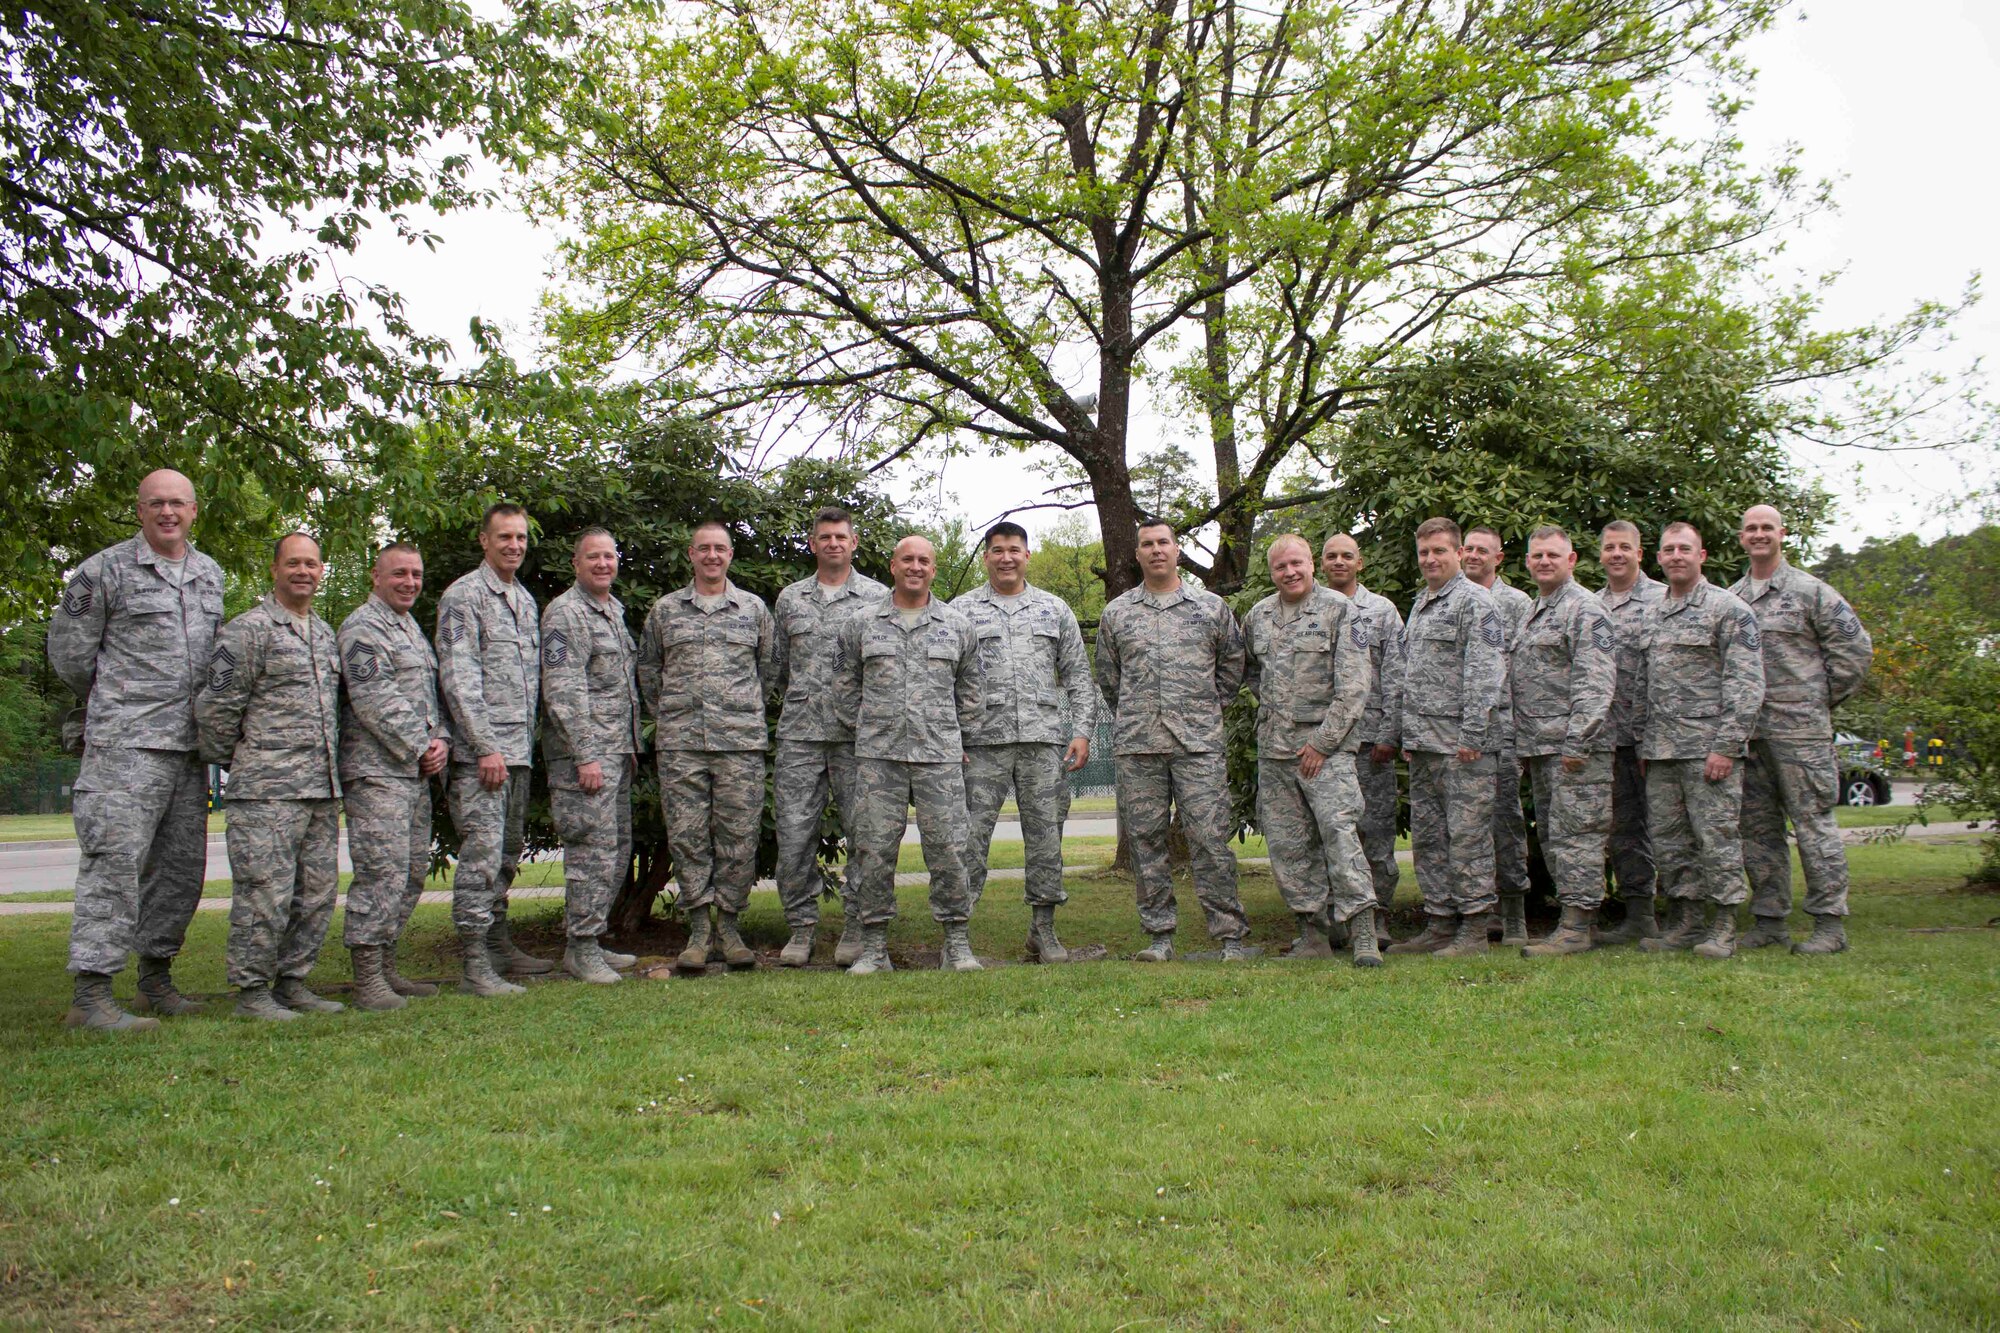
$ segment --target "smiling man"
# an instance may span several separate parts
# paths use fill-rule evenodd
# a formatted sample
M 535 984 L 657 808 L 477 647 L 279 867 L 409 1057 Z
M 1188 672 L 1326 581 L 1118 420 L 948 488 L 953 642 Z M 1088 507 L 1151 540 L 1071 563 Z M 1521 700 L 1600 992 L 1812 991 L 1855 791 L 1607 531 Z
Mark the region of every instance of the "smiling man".
M 1320 565 L 1328 586 L 1347 597 L 1365 622 L 1373 679 L 1367 703 L 1355 735 L 1357 775 L 1364 803 L 1359 832 L 1363 852 L 1369 864 L 1377 898 L 1377 942 L 1387 939 L 1387 914 L 1393 904 L 1400 876 L 1395 851 L 1399 797 L 1395 764 L 1400 750 L 1403 677 L 1403 619 L 1392 601 L 1362 585 L 1359 578 L 1366 566 L 1356 540 L 1348 534 L 1333 534 L 1323 542 Z
M 1613 622 L 1617 638 L 1617 673 L 1612 706 L 1605 728 L 1614 749 L 1609 859 L 1625 915 L 1618 927 L 1599 933 L 1600 943 L 1627 943 L 1659 935 L 1654 903 L 1656 875 L 1647 825 L 1645 783 L 1636 747 L 1633 721 L 1641 632 L 1651 607 L 1664 595 L 1665 585 L 1645 574 L 1643 538 L 1637 525 L 1623 519 L 1606 524 L 1600 533 L 1598 559 L 1606 577 L 1598 598 Z
M 1505 545 L 1495 529 L 1478 525 L 1466 531 L 1460 553 L 1464 577 L 1489 593 L 1504 625 L 1503 673 L 1493 746 L 1495 763 L 1494 822 L 1495 878 L 1500 911 L 1499 940 L 1505 946 L 1526 945 L 1525 896 L 1529 887 L 1526 828 L 1521 799 L 1522 764 L 1514 743 L 1514 723 L 1509 673 L 1514 645 L 1531 610 L 1533 599 L 1507 582 L 1501 574 Z

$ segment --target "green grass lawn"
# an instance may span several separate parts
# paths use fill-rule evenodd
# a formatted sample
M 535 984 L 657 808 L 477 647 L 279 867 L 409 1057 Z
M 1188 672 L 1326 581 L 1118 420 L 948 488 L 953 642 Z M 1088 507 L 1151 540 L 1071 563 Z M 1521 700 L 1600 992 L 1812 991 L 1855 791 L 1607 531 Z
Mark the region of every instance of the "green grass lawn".
M 1377 973 L 1268 958 L 1246 966 L 1097 964 L 851 979 L 831 970 L 629 982 L 604 990 L 551 981 L 507 1002 L 444 995 L 393 1015 L 342 1014 L 270 1030 L 213 1013 L 128 1040 L 62 1030 L 64 917 L 0 919 L 0 1326 L 180 1328 L 1014 1327 L 1077 1328 L 1932 1328 L 2000 1325 L 2000 1142 L 1991 1117 L 2000 1092 L 2000 900 L 1957 891 L 1975 851 L 1956 842 L 1855 848 L 1854 952 L 1820 961 L 1762 952 L 1720 965 L 1613 950 L 1557 961 L 1396 959 Z M 1080 874 L 1061 920 L 1067 941 L 1127 955 L 1142 944 L 1127 882 Z M 982 954 L 1016 957 L 1026 911 L 1004 885 L 986 895 L 973 930 Z M 423 908 L 403 951 L 406 971 L 455 974 L 446 912 Z M 199 916 L 180 975 L 192 989 L 220 991 L 223 917 Z M 1257 943 L 1276 947 L 1291 931 L 1267 874 L 1243 875 Z M 523 903 L 517 937 L 546 952 L 559 934 L 559 903 Z M 896 950 L 936 946 L 919 889 L 904 893 Z M 775 904 L 760 897 L 748 923 L 755 943 L 783 939 Z M 1191 893 L 1183 891 L 1183 947 L 1204 947 Z M 338 987 L 346 953 L 330 946 L 318 977 Z M 638 947 L 662 953 L 678 940 L 670 926 Z

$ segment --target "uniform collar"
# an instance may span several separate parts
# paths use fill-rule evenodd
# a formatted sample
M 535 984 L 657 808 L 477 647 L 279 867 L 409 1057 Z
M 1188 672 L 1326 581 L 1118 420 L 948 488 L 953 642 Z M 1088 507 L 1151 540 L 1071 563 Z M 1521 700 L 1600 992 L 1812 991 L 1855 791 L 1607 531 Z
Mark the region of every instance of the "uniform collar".
M 892 596 L 885 596 L 875 608 L 873 614 L 878 618 L 890 620 L 897 623 L 899 627 L 903 610 L 895 604 Z M 938 616 L 941 603 L 934 593 L 909 626 L 911 630 L 922 626 Z
M 1424 607 L 1435 601 L 1444 600 L 1460 588 L 1471 583 L 1462 570 L 1435 591 L 1427 585 L 1419 592 L 1412 612 Z
M 490 564 L 482 559 L 478 567 L 478 574 L 488 590 L 511 601 L 516 592 L 523 589 L 518 574 L 511 584 L 501 580 Z
M 1004 595 L 998 593 L 989 582 L 969 591 L 965 596 L 996 606 L 1000 605 Z M 1022 592 L 1012 599 L 1018 605 L 1024 605 L 1035 599 L 1038 589 L 1031 583 L 1024 581 Z
M 739 609 L 744 605 L 746 594 L 731 581 L 726 578 L 724 590 L 720 594 L 731 607 Z M 694 605 L 698 597 L 704 595 L 698 593 L 694 584 L 689 583 L 671 595 L 688 605 Z M 579 592 L 579 596 L 590 601 L 587 594 Z
M 574 595 L 574 600 L 588 610 L 613 619 L 622 619 L 623 613 L 622 604 L 613 593 L 605 602 L 601 603 L 578 584 L 573 583 L 570 590 Z
M 1682 599 L 1674 598 L 1669 584 L 1661 600 L 1668 613 L 1676 612 L 1683 607 L 1692 608 L 1701 606 L 1706 602 L 1708 591 L 1712 586 L 1704 576 L 1691 588 L 1687 596 Z
M 258 608 L 277 626 L 298 633 L 298 625 L 291 612 L 278 599 L 274 590 L 266 593 Z M 309 610 L 305 618 L 308 631 L 312 628 L 318 620 L 317 612 Z
M 1661 581 L 1653 579 L 1641 570 L 1630 587 L 1623 592 L 1617 592 L 1609 588 L 1608 583 L 1598 594 L 1610 610 L 1614 609 L 1637 597 L 1649 587 L 1665 588 Z
M 409 613 L 397 611 L 371 590 L 363 606 L 371 610 L 374 617 L 398 628 L 415 637 L 421 637 L 421 631 L 416 629 L 414 618 Z
M 1553 596 L 1542 595 L 1538 587 L 1535 603 L 1537 610 L 1560 604 L 1578 586 L 1572 577 L 1565 580 Z
M 837 586 L 823 584 L 815 574 L 807 577 L 808 594 L 824 601 L 831 601 L 846 597 L 853 597 L 862 595 L 863 590 L 857 586 L 857 581 L 862 575 L 850 566 L 849 575 L 843 583 Z
M 1141 601 L 1158 609 L 1168 609 L 1180 602 L 1193 600 L 1193 593 L 1184 579 L 1171 594 L 1155 594 L 1142 583 L 1134 590 Z

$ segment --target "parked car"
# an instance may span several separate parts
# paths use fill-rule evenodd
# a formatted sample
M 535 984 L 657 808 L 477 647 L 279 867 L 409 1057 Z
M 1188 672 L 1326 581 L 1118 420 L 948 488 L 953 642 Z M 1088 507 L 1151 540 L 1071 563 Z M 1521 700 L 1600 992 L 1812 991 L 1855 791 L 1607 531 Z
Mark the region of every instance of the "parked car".
M 1835 738 L 1835 749 L 1840 761 L 1838 803 L 1849 806 L 1864 807 L 1889 804 L 1892 795 L 1890 773 L 1875 755 L 1875 745 L 1851 734 L 1841 734 Z

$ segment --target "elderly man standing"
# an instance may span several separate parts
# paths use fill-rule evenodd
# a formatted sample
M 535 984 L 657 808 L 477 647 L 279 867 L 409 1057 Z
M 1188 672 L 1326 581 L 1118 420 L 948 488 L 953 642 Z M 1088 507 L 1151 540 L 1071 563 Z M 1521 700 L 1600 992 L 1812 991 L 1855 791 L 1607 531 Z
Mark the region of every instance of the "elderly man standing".
M 443 771 L 449 757 L 449 735 L 436 687 L 436 661 L 432 647 L 410 612 L 423 588 L 423 560 L 414 548 L 398 541 L 381 549 L 371 570 L 371 595 L 342 622 L 337 639 L 345 684 L 340 717 L 340 774 L 353 870 L 343 918 L 343 940 L 352 953 L 356 1006 L 370 1011 L 405 1008 L 406 997 L 435 995 L 437 987 L 403 978 L 396 969 L 396 947 L 420 898 L 429 865 L 432 833 L 431 778 Z
M 850 976 L 893 970 L 885 940 L 897 910 L 894 875 L 908 811 L 914 805 L 930 887 L 932 915 L 945 928 L 941 968 L 958 971 L 982 970 L 968 940 L 972 900 L 962 861 L 967 849 L 964 735 L 980 722 L 983 713 L 977 641 L 972 624 L 961 613 L 930 596 L 936 572 L 934 547 L 922 537 L 908 535 L 894 548 L 891 595 L 848 620 L 839 631 L 832 700 L 854 735 L 857 767 L 856 892 L 862 927 L 862 952 Z
M 1520 794 L 1521 761 L 1514 743 L 1514 721 L 1509 680 L 1513 649 L 1533 605 L 1533 599 L 1499 575 L 1505 549 L 1498 533 L 1492 527 L 1478 526 L 1466 531 L 1461 555 L 1464 577 L 1489 592 L 1504 624 L 1505 640 L 1502 649 L 1503 673 L 1494 742 L 1495 769 L 1494 818 L 1495 875 L 1500 912 L 1499 941 L 1508 947 L 1527 944 L 1525 896 L 1529 888 L 1526 829 Z
M 1615 629 L 1596 597 L 1573 581 L 1577 555 L 1564 529 L 1543 525 L 1529 536 L 1528 569 L 1540 591 L 1514 650 L 1511 677 L 1516 748 L 1528 766 L 1544 855 L 1553 877 L 1561 914 L 1559 928 L 1542 941 L 1523 947 L 1523 956 L 1533 958 L 1584 952 L 1593 946 L 1592 927 L 1604 890 L 1603 866 L 1611 819 L 1613 746 L 1605 730 L 1616 678 Z
M 711 950 L 711 907 L 719 918 L 715 927 L 724 961 L 733 969 L 754 966 L 756 957 L 741 938 L 738 921 L 754 884 L 756 851 L 764 804 L 767 696 L 775 690 L 779 673 L 776 628 L 763 601 L 728 581 L 734 542 L 721 522 L 699 523 L 689 538 L 693 583 L 662 597 L 651 607 L 642 635 L 639 672 L 642 696 L 656 721 L 655 741 L 662 805 L 681 903 L 689 915 L 690 937 L 676 964 L 683 972 L 705 969 Z
M 1428 924 L 1419 935 L 1391 946 L 1387 953 L 1431 953 L 1454 958 L 1484 954 L 1488 948 L 1487 928 L 1494 913 L 1494 747 L 1501 732 L 1497 705 L 1504 682 L 1505 627 L 1490 595 L 1460 571 L 1460 532 L 1452 520 L 1435 516 L 1419 525 L 1416 538 L 1418 564 L 1426 585 L 1414 601 L 1404 634 L 1403 743 L 1409 758 L 1413 858 Z
M 1057 963 L 1069 959 L 1053 925 L 1056 908 L 1068 899 L 1062 883 L 1062 823 L 1067 801 L 1066 774 L 1087 763 L 1095 713 L 1095 688 L 1077 618 L 1064 601 L 1027 583 L 1028 535 L 1020 525 L 1003 521 L 985 533 L 982 557 L 989 580 L 950 604 L 972 622 L 979 644 L 984 710 L 966 734 L 969 839 L 966 866 L 971 903 L 976 907 L 985 885 L 987 856 L 1000 809 L 1010 789 L 1015 793 L 1024 846 L 1025 899 L 1032 913 L 1026 953 L 1036 962 Z
M 609 909 L 632 858 L 631 792 L 640 744 L 638 696 L 634 678 L 637 651 L 620 603 L 610 592 L 619 570 L 619 549 L 607 530 L 592 526 L 577 536 L 572 555 L 574 585 L 551 601 L 542 617 L 541 684 L 544 719 L 542 738 L 553 818 L 564 846 L 566 945 L 562 968 L 573 977 L 593 984 L 616 984 L 617 969 L 633 965 L 635 956 L 602 949 Z
M 302 532 L 280 538 L 272 556 L 273 592 L 258 606 L 229 622 L 216 639 L 205 689 L 197 699 L 196 716 L 204 758 L 230 771 L 227 838 L 233 881 L 227 949 L 227 980 L 239 989 L 238 1014 L 266 1021 L 291 1021 L 302 1011 L 332 1013 L 345 1007 L 316 995 L 305 985 L 323 942 L 337 898 L 340 794 L 338 721 L 341 662 L 335 631 L 312 610 L 325 571 L 317 541 Z
M 135 949 L 139 957 L 138 1007 L 172 1015 L 198 1012 L 202 1005 L 179 994 L 170 971 L 200 896 L 206 865 L 206 776 L 198 756 L 194 704 L 222 618 L 224 577 L 217 563 L 192 547 L 187 536 L 199 510 L 191 482 L 179 472 L 159 469 L 140 481 L 136 507 L 140 533 L 90 556 L 72 573 L 46 638 L 49 663 L 80 702 L 83 763 L 73 786 L 73 811 L 80 855 L 68 958 L 75 998 L 63 1021 L 69 1026 L 121 1031 L 155 1028 L 158 1020 L 129 1015 L 113 1000 L 112 979 Z
M 1665 585 L 1643 573 L 1643 539 L 1637 525 L 1622 519 L 1606 524 L 1600 534 L 1599 562 L 1605 572 L 1605 586 L 1597 596 L 1613 622 L 1617 640 L 1617 677 L 1606 732 L 1613 747 L 1612 820 L 1609 848 L 1611 867 L 1626 916 L 1615 929 L 1599 932 L 1599 943 L 1627 943 L 1659 935 L 1654 905 L 1656 874 L 1648 832 L 1645 782 L 1635 742 L 1636 685 L 1643 627 L 1652 607 L 1665 595 Z
M 802 967 L 809 962 L 819 917 L 820 878 L 815 864 L 822 818 L 830 794 L 852 856 L 855 825 L 854 792 L 855 753 L 852 731 L 840 721 L 831 696 L 835 645 L 841 623 L 887 593 L 882 584 L 852 569 L 856 542 L 852 517 L 846 509 L 828 506 L 817 513 L 809 543 L 817 563 L 814 574 L 784 587 L 774 605 L 783 707 L 778 721 L 773 786 L 778 849 L 777 885 L 791 935 L 778 960 L 783 967 Z M 841 874 L 844 925 L 835 950 L 835 962 L 845 967 L 860 957 L 860 919 L 850 874 Z
M 1656 866 L 1671 915 L 1667 930 L 1638 944 L 1646 952 L 1693 949 L 1700 957 L 1721 960 L 1733 956 L 1736 933 L 1735 907 L 1746 898 L 1740 828 L 1743 777 L 1741 761 L 1762 702 L 1766 676 L 1755 614 L 1736 596 L 1705 581 L 1702 570 L 1707 554 L 1697 529 L 1681 521 L 1664 528 L 1658 552 L 1668 588 L 1643 625 L 1635 723 L 1640 757 L 1646 766 L 1648 818 Z M 1715 905 L 1713 923 L 1703 921 L 1703 900 Z
M 528 549 L 528 515 L 521 505 L 500 502 L 486 510 L 479 533 L 482 564 L 449 586 L 439 601 L 436 639 L 441 695 L 452 724 L 453 740 L 447 787 L 450 816 L 461 841 L 453 890 L 453 919 L 465 952 L 461 991 L 488 998 L 522 993 L 503 974 L 534 975 L 552 971 L 554 965 L 515 947 L 508 928 L 508 897 L 523 845 L 539 692 L 539 616 L 535 600 L 517 576 Z
M 1395 850 L 1398 807 L 1396 760 L 1400 749 L 1403 677 L 1403 619 L 1392 601 L 1359 583 L 1366 563 L 1353 536 L 1336 533 L 1324 540 L 1320 564 L 1328 586 L 1347 597 L 1364 621 L 1373 682 L 1355 737 L 1357 775 L 1364 801 L 1359 840 L 1371 870 L 1378 907 L 1375 921 L 1378 944 L 1387 937 L 1387 913 L 1392 908 L 1400 877 Z
M 1792 947 L 1798 954 L 1831 954 L 1847 948 L 1848 868 L 1833 811 L 1839 787 L 1839 763 L 1833 748 L 1832 711 L 1858 691 L 1872 663 L 1872 640 L 1847 602 L 1823 581 L 1788 564 L 1783 555 L 1784 522 L 1778 509 L 1760 504 L 1744 512 L 1738 541 L 1750 558 L 1750 571 L 1730 589 L 1757 615 L 1767 686 L 1744 777 L 1742 823 L 1744 860 L 1751 884 L 1755 928 L 1740 941 L 1747 948 L 1790 943 L 1791 875 L 1784 828 L 1788 819 L 1796 837 L 1806 884 L 1806 909 L 1815 922 L 1810 938 Z
M 1248 664 L 1247 685 L 1257 697 L 1258 818 L 1269 845 L 1274 876 L 1301 929 L 1291 954 L 1297 958 L 1331 958 L 1328 922 L 1348 925 L 1354 966 L 1379 967 L 1382 961 L 1375 934 L 1375 890 L 1357 834 L 1363 799 L 1355 771 L 1354 734 L 1372 689 L 1368 623 L 1342 593 L 1314 583 L 1312 549 L 1301 536 L 1286 533 L 1273 541 L 1266 558 L 1277 591 L 1255 604 L 1242 625 Z
M 1231 822 L 1222 713 L 1240 689 L 1247 666 L 1240 628 L 1228 605 L 1213 593 L 1184 584 L 1178 575 L 1179 546 L 1175 530 L 1166 522 L 1146 522 L 1137 529 L 1137 548 L 1144 582 L 1109 602 L 1101 616 L 1096 648 L 1099 684 L 1114 714 L 1118 819 L 1130 846 L 1141 925 L 1151 938 L 1137 961 L 1170 962 L 1178 917 L 1166 850 L 1171 816 L 1177 809 L 1191 849 L 1195 889 L 1211 936 L 1221 942 L 1225 961 L 1241 961 L 1252 956 L 1245 943 L 1249 925 L 1239 900 L 1236 859 L 1227 842 Z

